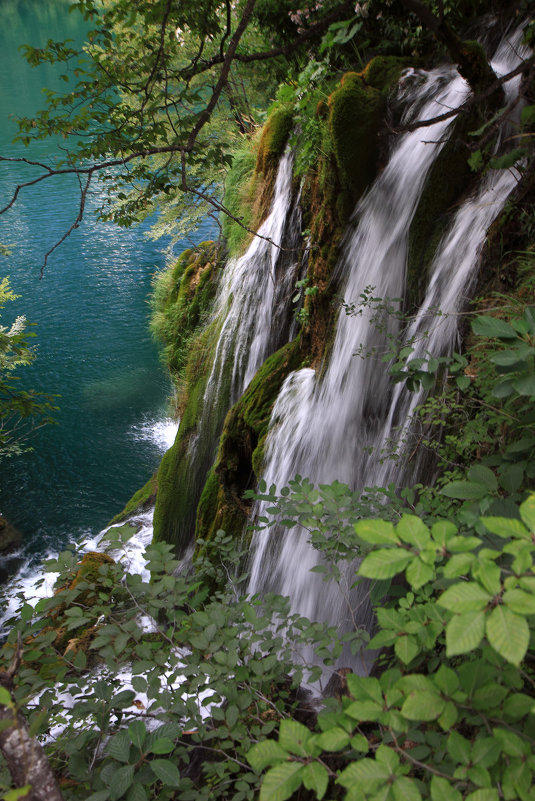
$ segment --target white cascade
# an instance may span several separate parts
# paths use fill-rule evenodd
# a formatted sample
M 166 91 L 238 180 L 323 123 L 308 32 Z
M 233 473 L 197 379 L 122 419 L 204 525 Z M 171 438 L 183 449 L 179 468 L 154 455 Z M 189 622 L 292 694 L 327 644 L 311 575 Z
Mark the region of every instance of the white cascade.
M 385 319 L 386 331 L 379 332 L 370 322 L 371 312 L 364 307 L 359 315 L 340 314 L 329 364 L 320 382 L 309 368 L 290 374 L 283 386 L 272 413 L 271 430 L 266 443 L 265 482 L 281 488 L 299 473 L 317 484 L 338 480 L 357 488 L 388 483 L 397 467 L 393 463 L 381 464 L 380 449 L 405 422 L 421 398 L 411 395 L 399 385 L 392 389 L 387 367 L 374 359 L 354 356 L 386 350 L 386 334 L 397 333 L 395 320 Z M 374 297 L 395 298 L 404 295 L 408 231 L 429 170 L 447 137 L 451 119 L 403 135 L 394 145 L 387 166 L 355 210 L 352 229 L 343 246 L 338 272 L 345 278 L 340 292 L 348 302 L 355 302 L 371 288 Z M 516 181 L 516 175 L 496 170 L 485 178 L 475 196 L 461 206 L 433 262 L 427 296 L 408 336 L 417 336 L 428 326 L 428 309 L 434 305 L 448 313 L 433 335 L 419 346 L 427 351 L 444 353 L 454 345 L 457 336 L 456 313 L 462 307 L 474 278 L 487 227 L 499 212 Z M 273 527 L 255 533 L 251 553 L 250 594 L 276 592 L 290 597 L 292 611 L 343 628 L 351 625 L 348 600 L 336 585 L 324 582 L 321 575 L 309 571 L 320 562 L 318 553 L 308 544 L 306 531 Z M 398 99 L 407 105 L 404 121 L 433 118 L 447 109 L 458 107 L 467 96 L 468 87 L 453 69 L 444 67 L 426 74 L 411 72 L 402 82 Z M 514 68 L 522 57 L 517 36 L 513 42 L 501 46 L 492 65 L 500 75 Z M 372 617 L 365 587 L 351 596 L 350 605 L 358 608 L 359 625 L 370 626 Z M 257 505 L 256 516 L 266 515 L 266 504 Z M 365 673 L 366 665 L 355 664 L 354 669 Z
M 280 343 L 273 343 L 272 321 L 278 305 L 282 299 L 289 296 L 296 259 L 297 250 L 285 241 L 286 228 L 290 231 L 301 230 L 295 217 L 300 215 L 296 208 L 292 209 L 292 155 L 287 151 L 280 160 L 270 212 L 245 254 L 227 264 L 215 306 L 214 317 L 224 317 L 218 340 L 212 370 L 206 386 L 204 401 L 204 407 L 208 409 L 220 392 L 223 380 L 231 362 L 230 404 L 234 403 L 241 395 L 265 359 Z M 280 254 L 290 254 L 290 265 Z

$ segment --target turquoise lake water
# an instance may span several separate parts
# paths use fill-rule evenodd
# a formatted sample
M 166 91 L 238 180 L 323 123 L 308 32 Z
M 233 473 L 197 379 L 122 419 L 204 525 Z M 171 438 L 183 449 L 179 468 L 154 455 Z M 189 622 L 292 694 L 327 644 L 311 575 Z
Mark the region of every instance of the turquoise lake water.
M 146 240 L 143 227 L 125 230 L 95 222 L 93 211 L 98 205 L 98 186 L 89 200 L 85 221 L 51 258 L 43 279 L 38 278 L 44 254 L 74 221 L 77 213 L 77 186 L 75 180 L 50 179 L 23 193 L 14 207 L 0 218 L 0 241 L 14 246 L 12 256 L 0 259 L 0 277 L 9 274 L 12 288 L 21 298 L 4 309 L 4 324 L 22 313 L 35 325 L 38 359 L 22 373 L 29 386 L 60 395 L 57 425 L 45 427 L 34 436 L 32 453 L 0 463 L 0 512 L 22 531 L 29 551 L 40 555 L 90 531 L 98 531 L 150 477 L 163 453 L 154 435 L 154 426 L 165 418 L 170 385 L 148 330 L 150 278 L 166 264 L 165 242 Z M 2 0 L 0 7 L 0 95 L 2 99 L 0 121 L 0 154 L 45 159 L 55 145 L 42 141 L 29 149 L 11 142 L 16 129 L 8 114 L 30 114 L 43 106 L 42 87 L 58 88 L 57 72 L 49 66 L 31 70 L 17 50 L 23 42 L 41 47 L 50 38 L 83 41 L 85 25 L 78 13 L 69 14 L 67 0 Z M 21 164 L 0 163 L 0 201 L 6 201 L 14 182 L 36 175 Z M 209 225 L 195 237 L 197 241 L 211 237 Z

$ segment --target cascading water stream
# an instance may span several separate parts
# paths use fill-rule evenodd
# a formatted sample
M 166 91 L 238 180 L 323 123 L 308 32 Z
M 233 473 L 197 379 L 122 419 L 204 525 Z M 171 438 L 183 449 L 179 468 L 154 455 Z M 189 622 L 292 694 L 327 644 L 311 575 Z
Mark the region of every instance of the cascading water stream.
M 303 369 L 287 377 L 274 408 L 265 454 L 265 481 L 281 488 L 297 474 L 305 475 L 317 484 L 341 480 L 355 488 L 388 483 L 397 468 L 394 463 L 381 464 L 380 449 L 421 399 L 412 397 L 398 385 L 393 392 L 387 368 L 371 358 L 355 358 L 357 352 L 368 354 L 386 350 L 387 334 L 397 334 L 395 320 L 385 319 L 386 331 L 378 331 L 370 322 L 370 312 L 363 308 L 358 315 L 340 315 L 329 365 L 320 383 L 311 369 Z M 404 294 L 408 231 L 428 173 L 447 136 L 450 120 L 405 134 L 394 146 L 388 165 L 355 211 L 353 232 L 345 239 L 339 272 L 347 277 L 340 293 L 350 302 L 365 296 L 370 286 L 375 297 L 396 298 Z M 320 562 L 319 555 L 308 543 L 306 532 L 296 529 L 289 532 L 276 527 L 255 533 L 252 550 L 249 593 L 276 592 L 290 597 L 292 611 L 345 628 L 350 625 L 348 601 L 336 585 L 309 571 Z M 409 335 L 418 335 L 427 324 L 428 307 L 435 305 L 453 315 L 460 308 L 472 283 L 486 230 L 503 205 L 517 178 L 509 172 L 495 172 L 486 177 L 476 195 L 461 207 L 433 263 L 426 299 Z M 399 100 L 409 105 L 403 120 L 433 118 L 445 109 L 460 106 L 469 89 L 453 69 L 444 68 L 430 72 L 424 84 L 413 85 L 421 73 L 412 73 L 402 82 Z M 450 315 L 421 346 L 424 350 L 446 352 L 456 339 L 456 318 Z M 518 38 L 510 47 L 500 47 L 493 67 L 503 75 L 520 61 Z M 350 605 L 358 607 L 359 625 L 370 626 L 372 617 L 365 588 L 352 595 Z M 265 516 L 265 505 L 258 505 L 256 515 Z M 367 667 L 358 664 L 353 667 L 360 672 Z
M 225 315 L 218 341 L 212 369 L 204 394 L 204 408 L 209 409 L 213 399 L 219 395 L 231 358 L 233 363 L 230 381 L 230 402 L 234 404 L 265 359 L 280 343 L 273 343 L 272 319 L 278 304 L 283 297 L 288 297 L 291 288 L 284 279 L 293 275 L 293 269 L 280 270 L 281 254 L 288 255 L 295 261 L 296 244 L 285 240 L 300 232 L 298 203 L 292 208 L 292 155 L 287 151 L 280 160 L 270 213 L 258 231 L 246 253 L 238 259 L 232 260 L 227 266 L 216 304 L 215 317 Z

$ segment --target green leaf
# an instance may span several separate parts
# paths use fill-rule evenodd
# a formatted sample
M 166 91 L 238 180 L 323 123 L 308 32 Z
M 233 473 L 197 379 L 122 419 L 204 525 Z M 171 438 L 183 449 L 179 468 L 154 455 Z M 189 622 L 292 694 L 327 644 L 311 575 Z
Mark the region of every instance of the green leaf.
M 430 531 L 421 520 L 418 516 L 403 514 L 396 527 L 396 532 L 403 541 L 415 546 L 420 550 L 425 549 L 430 544 L 431 540 Z
M 473 582 L 460 582 L 453 585 L 442 594 L 437 601 L 438 605 L 455 613 L 473 612 L 484 608 L 492 599 L 492 595 L 485 590 L 479 583 Z
M 474 464 L 469 470 L 467 475 L 470 480 L 483 485 L 490 491 L 493 492 L 498 489 L 498 484 L 496 476 L 487 466 L 480 464 Z
M 371 700 L 369 701 L 354 701 L 345 709 L 345 713 L 358 721 L 377 721 L 383 712 L 383 706 Z
M 320 801 L 324 796 L 328 786 L 329 777 L 326 768 L 318 762 L 312 762 L 304 767 L 302 779 L 304 785 L 306 789 L 313 790 Z
M 12 700 L 11 696 L 8 690 L 4 687 L 0 686 L 0 704 L 9 708 L 14 708 L 14 704 Z
M 269 765 L 288 759 L 288 752 L 276 741 L 271 739 L 267 739 L 259 742 L 252 746 L 246 757 L 253 770 L 259 773 Z
M 329 751 L 338 751 L 347 746 L 350 740 L 350 736 L 346 731 L 339 727 L 335 727 L 324 732 L 317 737 L 316 743 L 322 750 Z
M 473 650 L 478 647 L 485 633 L 485 611 L 477 611 L 454 616 L 448 624 L 446 628 L 446 653 L 448 657 L 466 653 Z
M 463 765 L 469 765 L 471 758 L 471 746 L 468 740 L 454 730 L 448 738 L 447 747 L 448 752 L 455 761 Z
M 522 148 L 514 148 L 513 150 L 499 157 L 490 158 L 489 165 L 492 169 L 508 169 L 512 167 L 521 159 L 526 156 L 526 150 Z M 486 799 L 474 799 L 474 801 L 486 801 Z M 471 799 L 471 796 L 466 797 Z
M 465 797 L 465 801 L 499 801 L 499 796 L 498 791 L 492 788 L 481 788 L 471 793 Z
M 441 520 L 433 524 L 431 528 L 431 533 L 434 540 L 441 546 L 445 546 L 449 540 L 457 534 L 457 527 L 449 521 Z
M 301 786 L 304 770 L 304 766 L 298 762 L 287 762 L 282 764 L 277 765 L 269 770 L 264 777 L 260 790 L 259 801 L 286 801 Z
M 128 763 L 130 751 L 131 743 L 130 739 L 126 731 L 120 731 L 110 739 L 106 747 L 106 752 L 112 757 L 118 761 L 124 763 Z
M 452 786 L 450 782 L 443 778 L 435 775 L 433 775 L 430 782 L 431 796 L 432 801 L 462 801 L 462 796 L 460 792 Z
M 511 611 L 520 615 L 531 615 L 535 614 L 535 595 L 523 591 L 519 589 L 513 589 L 505 592 L 502 597 L 503 602 Z
M 415 781 L 406 777 L 397 777 L 392 786 L 395 801 L 421 801 L 421 795 L 415 782 Z
M 520 506 L 520 513 L 522 520 L 531 532 L 535 532 L 535 494 L 531 494 Z
M 488 494 L 488 490 L 486 486 L 482 484 L 470 481 L 460 480 L 453 481 L 445 485 L 440 492 L 447 497 L 463 500 L 477 500 L 483 498 Z
M 135 765 L 126 765 L 119 768 L 114 772 L 109 785 L 109 797 L 110 801 L 115 801 L 123 796 L 132 784 L 135 769 Z
M 445 578 L 455 578 L 468 573 L 473 562 L 476 557 L 471 553 L 463 553 L 459 554 L 454 554 L 443 567 L 443 573 Z
M 480 561 L 475 563 L 472 568 L 472 574 L 484 587 L 487 591 L 493 595 L 499 594 L 501 590 L 501 570 L 493 561 Z
M 393 524 L 387 521 L 379 520 L 359 520 L 354 525 L 354 529 L 358 536 L 364 541 L 371 544 L 399 544 L 399 538 L 396 533 Z
M 127 801 L 148 801 L 148 796 L 144 786 L 138 782 L 134 782 L 130 788 L 127 795 Z
M 472 765 L 477 765 L 484 768 L 489 768 L 497 761 L 501 753 L 501 745 L 499 740 L 494 737 L 481 737 L 474 742 L 472 748 Z
M 406 719 L 417 721 L 427 721 L 436 720 L 443 711 L 445 702 L 438 693 L 427 691 L 412 691 L 405 701 L 401 709 L 401 713 Z
M 155 775 L 165 786 L 174 787 L 179 787 L 180 783 L 180 775 L 177 767 L 171 760 L 157 759 L 150 762 L 150 767 Z
M 529 627 L 525 618 L 511 612 L 507 607 L 500 605 L 495 608 L 488 617 L 486 625 L 486 632 L 489 642 L 496 652 L 512 664 L 519 665 L 524 657 L 529 644 Z
M 350 788 L 354 786 L 358 786 L 365 792 L 369 792 L 374 789 L 380 783 L 387 781 L 390 776 L 390 770 L 388 766 L 371 759 L 365 758 L 352 763 L 340 773 L 337 782 L 343 786 Z
M 150 751 L 155 754 L 167 754 L 172 752 L 174 748 L 174 742 L 170 738 L 166 737 L 161 737 L 156 739 L 150 748 Z
M 421 650 L 413 638 L 406 635 L 404 635 L 397 638 L 395 642 L 395 652 L 397 657 L 406 665 L 410 663 Z
M 490 517 L 482 517 L 481 520 L 487 529 L 498 536 L 505 538 L 509 538 L 511 537 L 524 539 L 528 537 L 528 532 L 524 525 L 519 520 L 512 518 Z
M 417 590 L 433 579 L 435 575 L 435 571 L 431 566 L 426 564 L 419 558 L 414 558 L 407 568 L 406 575 L 407 580 L 413 589 Z
M 508 340 L 511 339 L 517 339 L 517 332 L 506 322 L 497 318 L 483 315 L 476 318 L 471 324 L 473 332 L 478 336 L 483 336 L 491 338 L 496 338 Z
M 517 393 L 522 396 L 528 396 L 530 397 L 535 396 L 535 373 L 530 373 L 528 374 L 524 374 L 513 380 L 512 386 Z
M 143 747 L 147 733 L 145 725 L 142 721 L 134 721 L 129 725 L 128 730 L 128 734 L 133 744 L 140 749 Z
M 393 548 L 393 549 L 373 551 L 365 557 L 358 570 L 358 574 L 367 578 L 384 579 L 391 578 L 404 570 L 414 556 L 403 549 Z
M 311 731 L 304 725 L 294 720 L 284 719 L 280 722 L 279 737 L 279 742 L 282 748 L 296 755 L 305 757 L 310 756 L 310 752 L 307 746 L 308 742 L 312 736 Z

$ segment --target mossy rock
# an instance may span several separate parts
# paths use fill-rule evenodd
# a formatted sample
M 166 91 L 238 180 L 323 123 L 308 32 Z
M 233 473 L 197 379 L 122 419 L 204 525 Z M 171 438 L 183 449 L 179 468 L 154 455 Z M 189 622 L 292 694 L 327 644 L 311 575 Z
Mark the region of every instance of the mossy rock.
M 291 107 L 280 106 L 275 108 L 269 115 L 263 128 L 258 150 L 256 162 L 256 171 L 260 173 L 265 173 L 270 169 L 277 168 L 279 160 L 283 153 L 290 133 L 293 121 L 293 111 Z
M 261 475 L 253 469 L 262 470 L 263 450 L 272 409 L 283 382 L 288 374 L 304 364 L 299 341 L 294 339 L 266 360 L 241 398 L 228 412 L 224 424 L 215 465 L 210 472 L 199 503 L 195 536 L 208 542 L 219 528 L 234 536 L 241 536 L 250 506 L 242 499 L 245 490 L 254 486 Z
M 181 382 L 187 361 L 189 347 L 192 337 L 206 322 L 211 311 L 220 273 L 219 266 L 219 251 L 216 243 L 208 241 L 200 244 L 194 249 L 189 249 L 183 252 L 174 266 L 157 277 L 153 295 L 153 311 L 151 321 L 152 332 L 164 344 L 164 357 L 170 371 L 176 382 Z
M 386 102 L 380 91 L 368 85 L 361 74 L 352 72 L 344 74 L 340 86 L 329 96 L 329 123 L 333 148 L 342 186 L 350 191 L 355 202 L 375 176 L 377 168 L 378 150 L 377 136 Z
M 207 382 L 210 375 L 219 332 L 219 323 L 215 321 L 197 336 L 191 344 L 185 372 L 184 386 L 180 401 L 181 421 L 175 442 L 163 457 L 158 473 L 158 488 L 154 516 L 154 541 L 165 541 L 174 545 L 178 554 L 182 553 L 193 540 L 195 525 L 196 509 L 207 474 L 214 461 L 219 436 L 230 397 L 230 376 L 224 381 L 217 398 L 209 409 L 204 410 L 204 399 Z M 203 418 L 205 410 L 202 432 L 199 427 Z
M 384 94 L 388 94 L 398 83 L 402 70 L 410 66 L 413 60 L 397 56 L 383 55 L 378 55 L 373 58 L 364 69 L 361 74 L 366 84 L 378 90 Z
M 143 487 L 136 491 L 126 504 L 122 511 L 115 516 L 108 524 L 110 526 L 120 522 L 136 512 L 144 510 L 154 504 L 157 493 L 157 474 L 155 473 L 147 482 Z

